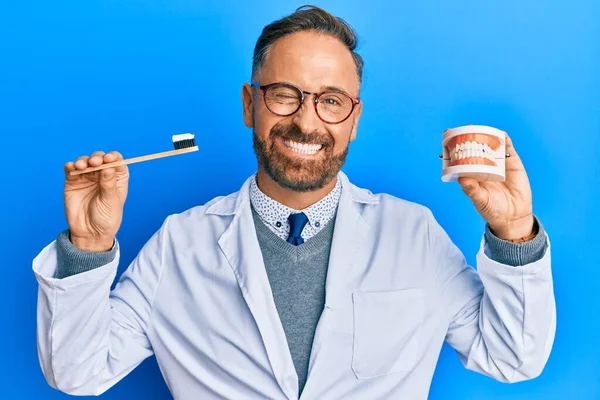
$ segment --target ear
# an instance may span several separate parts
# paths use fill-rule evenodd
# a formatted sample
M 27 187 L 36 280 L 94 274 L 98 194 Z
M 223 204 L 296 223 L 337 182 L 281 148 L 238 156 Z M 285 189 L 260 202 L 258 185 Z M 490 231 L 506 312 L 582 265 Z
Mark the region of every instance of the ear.
M 242 95 L 243 114 L 244 124 L 249 128 L 254 128 L 253 108 L 253 104 L 252 87 L 246 82 L 242 87 L 242 91 L 241 95 Z
M 354 141 L 356 137 L 358 124 L 362 111 L 362 100 L 361 102 L 357 104 L 352 116 L 353 120 L 353 122 L 352 129 L 350 137 L 350 141 Z

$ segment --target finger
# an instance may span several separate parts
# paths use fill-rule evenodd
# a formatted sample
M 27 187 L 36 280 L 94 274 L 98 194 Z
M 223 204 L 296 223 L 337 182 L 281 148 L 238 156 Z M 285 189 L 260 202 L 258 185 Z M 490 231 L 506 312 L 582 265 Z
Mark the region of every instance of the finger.
M 70 161 L 64 164 L 64 171 L 67 176 L 68 176 L 70 172 L 76 170 L 75 165 L 76 164 L 72 161 Z
M 459 177 L 458 179 L 458 183 L 459 183 L 462 189 L 466 194 L 470 194 L 477 190 L 479 187 L 479 182 L 476 180 L 472 178 L 463 177 Z
M 115 178 L 116 174 L 115 168 L 107 168 L 100 171 L 100 177 L 99 181 L 101 193 L 105 195 L 109 195 L 114 194 L 117 186 L 117 179 Z
M 486 192 L 480 185 L 478 181 L 472 178 L 460 177 L 458 181 L 464 193 L 472 200 L 476 207 L 485 204 L 486 200 Z
M 124 159 L 122 155 L 117 151 L 112 151 L 110 152 L 104 156 L 104 160 L 106 163 L 119 161 Z M 119 166 L 115 167 L 116 172 L 125 172 L 128 168 L 124 165 Z
M 68 173 L 69 172 L 73 171 L 77 168 L 75 168 L 75 163 L 72 161 L 70 161 L 64 164 L 64 171 Z
M 112 151 L 106 154 L 105 154 L 103 158 L 105 163 L 109 163 L 117 161 L 123 158 L 118 151 Z
M 74 164 L 77 170 L 82 170 L 88 167 L 88 162 L 89 156 L 85 155 L 87 156 L 82 156 L 77 159 Z
M 510 137 L 506 132 L 505 134 L 505 149 L 508 154 L 509 152 L 511 157 L 512 157 L 514 152 L 514 155 L 517 156 L 516 150 L 514 147 L 514 145 L 511 138 Z
M 518 170 L 525 169 L 520 158 L 509 135 L 505 132 L 505 151 L 507 155 L 506 159 L 505 170 Z
M 103 164 L 104 160 L 103 159 L 104 154 L 105 156 L 105 152 L 101 151 L 97 151 L 93 153 L 92 153 L 88 161 L 88 164 L 93 167 L 95 167 Z

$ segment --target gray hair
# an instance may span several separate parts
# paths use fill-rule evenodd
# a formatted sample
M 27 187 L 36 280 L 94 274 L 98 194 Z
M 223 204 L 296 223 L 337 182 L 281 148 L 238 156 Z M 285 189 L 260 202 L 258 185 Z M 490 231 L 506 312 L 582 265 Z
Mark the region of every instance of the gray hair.
M 363 68 L 363 59 L 355 50 L 358 44 L 358 38 L 353 28 L 343 20 L 318 7 L 307 5 L 297 8 L 294 13 L 273 22 L 264 28 L 256 43 L 254 50 L 252 70 L 252 77 L 254 78 L 259 70 L 263 65 L 269 49 L 275 41 L 289 34 L 304 31 L 310 31 L 310 30 L 329 35 L 338 39 L 346 46 L 351 53 L 356 66 L 356 71 L 359 79 L 359 83 L 362 82 Z

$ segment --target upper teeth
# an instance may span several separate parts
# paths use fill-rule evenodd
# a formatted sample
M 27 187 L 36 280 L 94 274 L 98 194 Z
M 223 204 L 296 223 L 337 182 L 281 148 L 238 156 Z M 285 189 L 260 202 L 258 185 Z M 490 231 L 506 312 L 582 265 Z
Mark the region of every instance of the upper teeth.
M 303 144 L 288 140 L 285 140 L 284 143 L 287 147 L 296 152 L 302 153 L 305 154 L 313 154 L 320 150 L 322 148 L 322 144 Z
M 480 157 L 489 159 L 494 161 L 494 152 L 489 145 L 480 143 L 473 141 L 468 141 L 461 143 L 457 143 L 450 153 L 451 161 L 472 157 Z

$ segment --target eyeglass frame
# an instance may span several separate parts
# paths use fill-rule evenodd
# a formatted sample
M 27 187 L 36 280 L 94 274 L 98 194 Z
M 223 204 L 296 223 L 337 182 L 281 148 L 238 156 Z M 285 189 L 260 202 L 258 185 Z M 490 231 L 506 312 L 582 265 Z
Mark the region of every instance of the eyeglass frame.
M 301 108 L 305 101 L 307 95 L 314 95 L 314 101 L 313 103 L 316 115 L 318 116 L 320 120 L 328 124 L 337 125 L 347 120 L 353 113 L 356 106 L 361 102 L 360 98 L 356 98 L 345 92 L 340 90 L 328 90 L 317 93 L 305 91 L 293 84 L 286 82 L 274 82 L 269 84 L 261 85 L 255 81 L 250 81 L 250 85 L 261 90 L 263 94 L 263 100 L 266 107 L 272 114 L 283 117 L 287 117 L 296 113 Z M 292 112 L 288 114 L 279 114 L 272 111 L 267 104 L 266 99 L 266 93 L 268 89 L 275 85 L 285 85 L 297 89 L 301 94 L 301 98 L 298 107 Z M 319 98 L 326 93 L 338 93 L 349 97 L 352 103 L 352 108 L 346 117 L 340 121 L 336 122 L 330 122 L 323 119 L 320 115 L 317 109 L 317 105 L 319 102 Z

